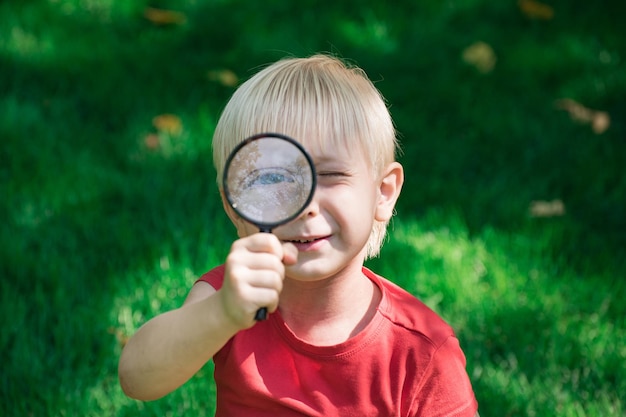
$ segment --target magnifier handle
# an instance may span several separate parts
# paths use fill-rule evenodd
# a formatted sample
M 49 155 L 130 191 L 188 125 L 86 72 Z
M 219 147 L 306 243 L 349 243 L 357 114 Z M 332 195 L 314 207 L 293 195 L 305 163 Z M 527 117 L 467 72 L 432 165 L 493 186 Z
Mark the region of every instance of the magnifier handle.
M 254 319 L 257 321 L 262 321 L 267 319 L 267 308 L 265 307 L 261 307 L 263 308 L 258 309 L 255 315 Z
M 257 321 L 261 321 L 266 320 L 268 315 L 268 311 L 266 307 L 261 307 L 263 308 L 258 309 L 255 315 L 254 319 Z M 265 233 L 271 233 L 271 228 L 264 227 L 260 227 L 260 232 Z

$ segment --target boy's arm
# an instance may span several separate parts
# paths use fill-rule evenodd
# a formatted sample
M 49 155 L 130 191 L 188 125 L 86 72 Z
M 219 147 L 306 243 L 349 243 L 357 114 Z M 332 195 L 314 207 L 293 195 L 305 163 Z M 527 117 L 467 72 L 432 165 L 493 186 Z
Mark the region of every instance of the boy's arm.
M 202 367 L 239 329 L 224 316 L 224 309 L 222 305 L 222 298 L 208 283 L 198 282 L 192 288 L 183 306 L 155 317 L 142 326 L 125 346 L 120 359 L 118 372 L 121 386 L 128 397 L 143 400 L 153 400 L 165 395 L 182 385 Z
M 280 243 L 277 237 L 269 233 L 258 233 L 238 240 L 234 243 L 225 263 L 224 282 L 219 292 L 207 283 L 198 281 L 192 288 L 183 306 L 155 317 L 142 326 L 125 346 L 120 359 L 118 371 L 121 386 L 129 397 L 144 400 L 157 399 L 176 389 L 192 376 L 225 345 L 227 341 L 239 331 L 254 325 L 254 316 L 259 307 L 266 307 L 272 313 L 277 307 L 286 265 L 295 263 L 297 259 L 297 249 L 292 243 Z

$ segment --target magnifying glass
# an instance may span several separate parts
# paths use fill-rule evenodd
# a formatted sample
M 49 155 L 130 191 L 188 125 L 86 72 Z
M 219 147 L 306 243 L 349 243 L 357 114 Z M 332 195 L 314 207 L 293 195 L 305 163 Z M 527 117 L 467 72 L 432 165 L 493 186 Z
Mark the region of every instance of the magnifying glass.
M 300 143 L 288 136 L 276 133 L 261 133 L 247 138 L 233 149 L 226 162 L 223 177 L 223 190 L 228 203 L 237 215 L 259 228 L 261 232 L 271 233 L 272 229 L 287 223 L 299 216 L 310 203 L 316 187 L 316 174 L 312 159 Z M 255 320 L 265 320 L 267 316 L 267 308 L 263 307 L 255 315 Z

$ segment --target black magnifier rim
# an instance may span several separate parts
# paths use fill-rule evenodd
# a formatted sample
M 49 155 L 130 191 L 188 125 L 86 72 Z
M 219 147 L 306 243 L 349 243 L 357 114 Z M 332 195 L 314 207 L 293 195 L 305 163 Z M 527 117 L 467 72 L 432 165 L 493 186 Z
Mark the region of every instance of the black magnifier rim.
M 225 165 L 222 178 L 223 192 L 230 206 L 239 217 L 253 224 L 263 231 L 270 231 L 274 228 L 287 223 L 298 217 L 311 202 L 317 185 L 317 176 L 314 164 L 310 155 L 300 143 L 291 137 L 283 134 L 267 132 L 269 133 L 261 133 L 253 135 L 245 139 L 236 146 L 230 153 Z M 260 222 L 256 219 L 252 219 L 237 209 L 236 204 L 232 199 L 228 186 L 228 173 L 231 164 L 239 150 L 251 143 L 262 138 L 275 138 L 284 140 L 290 143 L 300 150 L 305 157 L 310 167 L 312 176 L 311 189 L 307 198 L 301 208 L 292 215 L 277 222 Z

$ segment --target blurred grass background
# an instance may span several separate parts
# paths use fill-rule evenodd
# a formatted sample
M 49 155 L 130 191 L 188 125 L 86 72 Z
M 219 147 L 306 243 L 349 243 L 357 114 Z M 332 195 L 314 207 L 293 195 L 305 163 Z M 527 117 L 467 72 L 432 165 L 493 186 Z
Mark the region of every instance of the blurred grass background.
M 496 2 L 487 0 L 332 2 L 272 0 L 261 2 L 238 0 L 5 0 L 0 3 L 0 228 L 0 355 L 0 416 L 146 416 L 213 415 L 214 399 L 210 363 L 183 388 L 160 400 L 144 404 L 124 397 L 117 383 L 116 365 L 122 344 L 142 323 L 158 313 L 179 306 L 196 276 L 222 261 L 235 235 L 220 207 L 210 156 L 210 138 L 221 109 L 236 86 L 262 65 L 288 55 L 302 56 L 326 50 L 362 66 L 387 98 L 403 142 L 407 182 L 383 254 L 368 265 L 422 298 L 455 327 L 468 358 L 468 368 L 483 416 L 624 416 L 626 384 L 626 215 L 626 33 L 622 20 L 626 7 L 620 0 L 590 2 L 513 0 Z

